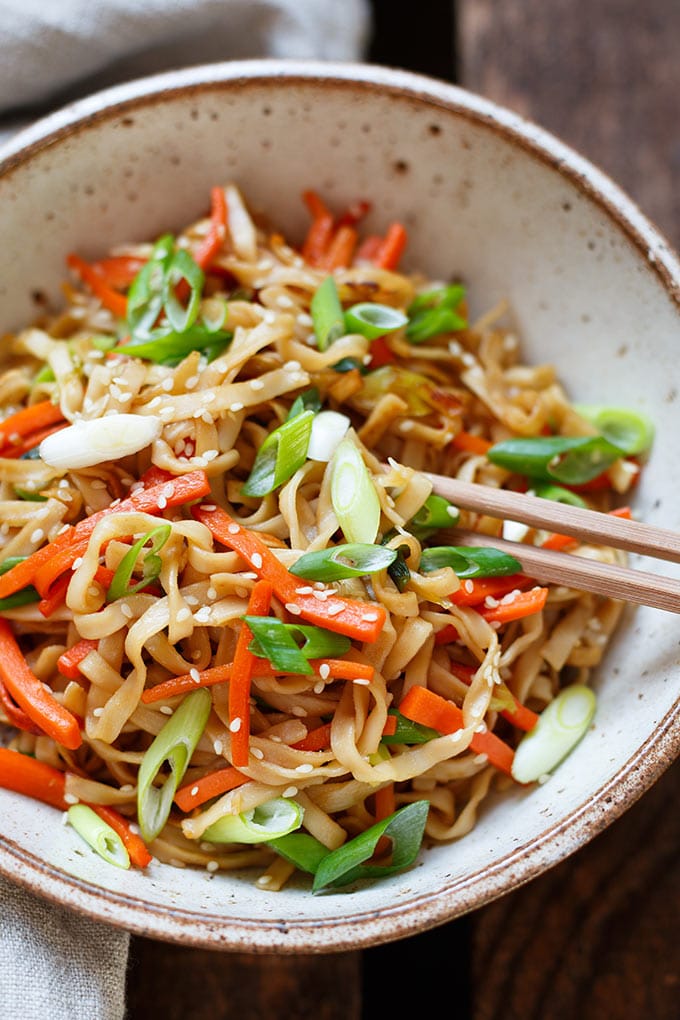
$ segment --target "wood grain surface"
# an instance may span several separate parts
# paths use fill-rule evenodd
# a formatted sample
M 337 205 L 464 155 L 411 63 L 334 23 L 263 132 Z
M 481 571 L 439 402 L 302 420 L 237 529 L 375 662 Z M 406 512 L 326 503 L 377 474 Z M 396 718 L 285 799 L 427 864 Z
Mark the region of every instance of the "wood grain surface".
M 680 1016 L 680 810 L 680 764 L 675 764 L 637 803 L 595 840 L 541 877 L 476 912 L 421 935 L 358 952 L 305 957 L 250 956 L 189 949 L 134 937 L 128 983 L 128 1020 L 163 1016 L 164 1020 L 367 1020 L 418 1016 L 442 1000 L 446 1017 L 467 1020 L 675 1020 Z M 412 0 L 373 0 L 375 33 L 368 58 L 375 62 L 414 70 L 462 84 L 536 121 L 598 164 L 630 194 L 676 249 L 680 247 L 680 123 L 678 116 L 680 7 L 678 0 L 463 0 L 414 4 Z

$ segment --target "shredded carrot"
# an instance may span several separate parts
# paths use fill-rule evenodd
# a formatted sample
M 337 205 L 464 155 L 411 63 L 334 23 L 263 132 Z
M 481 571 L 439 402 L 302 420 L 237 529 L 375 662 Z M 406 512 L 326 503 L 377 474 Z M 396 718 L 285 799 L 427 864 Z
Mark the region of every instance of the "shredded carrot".
M 579 541 L 571 536 L 558 533 L 552 533 L 543 542 L 541 547 L 547 549 L 555 551 L 560 551 L 572 545 L 577 545 Z M 608 511 L 609 515 L 629 520 L 633 517 L 629 506 L 625 506 Z
M 21 441 L 31 434 L 45 430 L 59 423 L 64 423 L 64 416 L 59 405 L 54 404 L 49 399 L 28 406 L 13 414 L 0 423 L 0 457 L 9 457 L 16 455 L 15 451 L 21 447 Z
M 492 447 L 493 443 L 475 434 L 463 430 L 457 433 L 451 441 L 451 446 L 455 449 L 477 455 L 485 455 L 490 448 Z
M 255 657 L 248 647 L 253 637 L 247 625 L 243 620 L 237 639 L 230 681 L 228 702 L 231 734 L 231 759 L 234 766 L 238 768 L 247 766 L 249 757 L 250 717 L 250 695 L 252 671 Z M 258 616 L 265 616 L 269 613 L 273 591 L 270 581 L 260 580 L 253 585 L 248 604 L 247 615 Z M 231 728 L 238 724 L 236 731 Z
M 74 561 L 86 551 L 89 538 L 97 523 L 104 517 L 112 513 L 140 512 L 160 515 L 164 510 L 204 497 L 211 489 L 206 473 L 199 470 L 176 477 L 169 482 L 163 482 L 144 489 L 139 489 L 126 499 L 110 506 L 84 519 L 61 534 L 52 542 L 42 547 L 0 577 L 0 598 L 10 595 L 33 583 L 42 597 L 47 598 L 52 585 L 61 574 L 72 567 Z
M 72 680 L 76 680 L 81 676 L 79 666 L 86 656 L 92 651 L 97 650 L 98 646 L 98 640 L 82 639 L 69 649 L 62 653 L 57 661 L 57 667 L 59 672 L 64 676 Z
M 513 590 L 526 588 L 534 583 L 532 579 L 522 573 L 504 576 L 494 577 L 485 577 L 463 580 L 459 589 L 450 596 L 450 601 L 459 606 L 476 606 L 483 602 L 487 597 L 500 598 Z
M 114 290 L 126 290 L 139 272 L 146 263 L 146 259 L 134 256 L 127 256 L 122 255 L 106 257 L 91 263 L 91 268 L 101 276 L 105 284 Z
M 383 736 L 391 736 L 395 734 L 397 729 L 397 717 L 393 715 L 388 715 L 385 722 L 383 729 Z
M 534 728 L 538 720 L 538 715 L 523 705 L 513 695 L 514 709 L 501 710 L 500 714 L 507 720 L 521 729 L 527 732 Z M 450 664 L 451 673 L 468 686 L 469 686 L 478 667 L 456 662 L 451 659 Z
M 389 227 L 379 250 L 374 260 L 374 264 L 380 268 L 392 270 L 396 270 L 407 243 L 407 233 L 403 224 L 396 222 Z
M 0 680 L 0 705 L 9 723 L 17 729 L 36 735 L 43 735 L 43 730 L 32 721 L 29 717 L 13 700 L 4 684 Z
M 413 721 L 436 730 L 444 735 L 456 732 L 464 727 L 464 719 L 462 710 L 452 702 L 421 686 L 416 685 L 411 687 L 399 706 L 399 711 L 405 716 Z M 510 775 L 514 753 L 511 747 L 502 741 L 492 733 L 488 732 L 474 733 L 470 742 L 470 747 L 475 753 L 486 755 L 490 763 L 503 772 Z
M 192 508 L 192 515 L 208 527 L 217 541 L 237 552 L 258 575 L 271 582 L 274 592 L 283 604 L 295 606 L 296 614 L 309 622 L 360 641 L 374 642 L 381 632 L 386 618 L 386 612 L 383 606 L 337 595 L 322 601 L 312 595 L 300 595 L 300 579 L 290 574 L 272 551 L 259 538 L 256 533 L 237 524 L 225 511 L 218 507 L 208 511 L 201 505 Z
M 211 223 L 207 234 L 194 254 L 194 259 L 204 271 L 208 268 L 220 250 L 226 237 L 227 227 L 227 206 L 225 193 L 222 187 L 216 186 L 211 189 Z
M 16 446 L 11 447 L 7 447 L 4 451 L 0 452 L 0 456 L 9 459 L 18 459 L 31 450 L 40 445 L 41 442 L 49 436 L 66 428 L 68 423 L 64 422 L 60 424 L 31 433 L 20 443 Z
M 34 674 L 28 665 L 7 621 L 0 617 L 0 677 L 12 698 L 31 720 L 56 742 L 70 750 L 74 750 L 80 746 L 82 742 L 79 723 L 75 716 L 60 704 L 53 695 Z
M 233 767 L 226 767 L 210 773 L 195 781 L 187 784 L 177 790 L 174 801 L 182 811 L 187 812 L 220 795 L 238 787 L 250 781 L 248 776 L 243 774 Z
M 54 767 L 22 753 L 2 747 L 0 751 L 0 787 L 40 800 L 63 811 L 68 809 L 68 803 L 64 800 L 65 774 Z
M 369 235 L 360 243 L 355 254 L 355 263 L 362 262 L 374 263 L 374 260 L 377 258 L 383 243 L 383 238 L 379 235 Z
M 375 369 L 385 365 L 394 363 L 397 359 L 390 347 L 386 336 L 381 336 L 372 341 L 370 345 L 369 352 L 371 360 L 370 363 L 370 368 Z
M 65 603 L 66 594 L 72 575 L 66 574 L 56 581 L 51 587 L 46 597 L 42 598 L 38 604 L 38 609 L 45 618 L 49 618 L 59 608 Z
M 323 258 L 333 235 L 334 227 L 334 218 L 316 192 L 310 190 L 303 193 L 303 199 L 308 208 L 313 219 L 302 247 L 302 256 L 312 266 L 318 265 Z
M 229 681 L 232 675 L 233 662 L 219 666 L 212 667 L 206 670 L 171 678 L 158 684 L 142 693 L 141 700 L 146 704 L 188 693 L 198 687 L 206 687 Z M 374 667 L 339 659 L 310 659 L 310 665 L 314 673 L 320 676 L 322 671 L 325 679 L 346 679 L 363 678 L 371 680 L 374 674 Z M 285 671 L 275 669 L 268 660 L 257 658 L 253 670 L 253 676 L 262 677 L 273 677 L 281 675 L 295 675 Z
M 127 297 L 109 286 L 103 275 L 96 266 L 88 263 L 75 253 L 67 255 L 67 264 L 80 278 L 100 301 L 102 305 L 114 314 L 117 318 L 125 319 L 127 314 Z
M 348 267 L 351 263 L 358 237 L 357 229 L 350 225 L 341 225 L 337 230 L 331 240 L 323 256 L 318 262 L 319 267 L 329 270 Z
M 89 807 L 118 834 L 128 853 L 131 863 L 137 867 L 142 869 L 148 866 L 153 859 L 141 837 L 131 830 L 130 821 L 113 808 L 109 806 L 87 802 Z
M 536 587 L 524 592 L 517 592 L 511 601 L 505 602 L 501 601 L 497 607 L 485 607 L 480 611 L 489 624 L 495 622 L 501 624 L 516 620 L 541 611 L 544 608 L 548 593 L 548 587 Z
M 291 745 L 292 749 L 306 751 L 320 751 L 329 749 L 331 740 L 331 728 L 332 724 L 329 722 L 309 731 L 304 738 Z
M 371 209 L 371 203 L 365 200 L 359 200 L 350 204 L 340 215 L 337 220 L 337 227 L 345 225 L 355 226 L 358 223 L 366 216 Z
M 392 815 L 396 808 L 396 804 L 394 783 L 388 783 L 377 790 L 374 795 L 375 817 L 377 822 Z

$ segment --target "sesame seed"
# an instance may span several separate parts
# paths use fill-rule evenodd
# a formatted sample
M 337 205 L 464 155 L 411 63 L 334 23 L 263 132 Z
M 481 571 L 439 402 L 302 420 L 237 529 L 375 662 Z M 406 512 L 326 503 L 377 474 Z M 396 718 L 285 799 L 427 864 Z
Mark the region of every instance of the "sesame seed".
M 379 617 L 378 612 L 370 611 L 362 614 L 362 620 L 366 622 L 372 622 L 377 621 Z
M 93 710 L 93 715 L 98 718 L 102 716 L 104 711 L 103 707 L 98 707 Z
M 82 557 L 78 557 L 73 561 L 72 568 L 74 571 L 78 569 L 82 563 L 83 561 Z
M 296 593 L 300 595 L 306 595 L 313 594 L 314 590 L 311 586 L 303 586 L 295 589 Z
M 88 587 L 88 594 L 93 597 L 100 595 L 100 591 L 98 587 L 92 585 Z
M 186 380 L 184 385 L 186 389 L 190 390 L 196 387 L 199 381 L 199 377 L 196 375 L 190 377 Z
M 472 581 L 468 579 L 464 583 L 463 587 L 467 594 L 472 594 L 474 590 L 474 585 Z
M 196 784 L 191 790 L 190 792 L 192 797 L 193 797 L 197 796 L 199 792 L 199 788 Z
M 198 670 L 193 666 L 189 672 L 189 675 L 193 682 L 198 684 L 201 680 L 200 674 Z
M 301 365 L 298 361 L 294 360 L 290 360 L 284 364 L 283 368 L 288 371 L 298 371 L 301 369 Z
M 241 728 L 242 723 L 242 719 L 240 717 L 236 717 L 229 723 L 229 728 L 230 732 L 235 733 L 239 732 Z
M 240 528 L 238 524 L 234 523 L 230 523 L 227 527 L 228 533 L 234 535 L 238 534 L 240 532 Z
M 257 569 L 261 569 L 263 564 L 262 554 L 256 552 L 251 557 L 252 561 L 252 565 Z
M 215 600 L 214 599 L 218 597 L 217 596 L 217 592 L 215 588 L 211 587 L 209 587 L 206 593 L 207 598 Z
M 272 882 L 272 876 L 268 874 L 263 874 L 257 879 L 256 884 L 260 886 L 269 886 Z
M 240 598 L 244 599 L 249 595 L 248 589 L 241 586 L 237 586 L 234 590 L 235 595 Z
M 211 873 L 216 872 L 219 868 L 219 862 L 215 860 L 211 860 L 206 863 L 206 870 Z
M 295 786 L 290 786 L 284 790 L 282 796 L 286 798 L 291 798 L 295 796 L 298 792 L 298 788 Z
M 297 315 L 297 321 L 300 325 L 307 326 L 312 326 L 313 322 L 311 315 L 303 312 Z
M 265 384 L 262 380 L 258 379 L 251 379 L 249 382 L 250 388 L 255 391 L 263 390 Z
M 296 604 L 292 603 L 286 603 L 285 606 L 286 610 L 292 615 L 297 616 L 301 615 L 302 610 Z
M 221 741 L 215 739 L 213 746 L 214 750 L 217 755 L 221 755 L 223 751 L 223 745 Z
M 260 748 L 254 747 L 250 749 L 252 754 L 256 759 L 260 760 L 264 759 L 264 752 Z
M 162 381 L 161 388 L 166 392 L 171 392 L 173 388 L 174 383 L 172 378 L 168 378 Z
M 171 706 L 164 705 L 159 708 L 160 713 L 164 714 L 169 716 L 173 714 L 173 710 Z
M 67 804 L 74 805 L 78 803 L 78 798 L 74 795 L 69 793 L 63 794 L 63 799 Z
M 216 398 L 215 393 L 207 392 L 202 395 L 201 398 L 202 403 L 207 404 L 213 402 Z
M 300 706 L 296 706 L 291 709 L 291 714 L 299 718 L 305 718 L 308 714 L 306 710 Z
M 327 612 L 329 616 L 335 616 L 343 612 L 344 607 L 342 603 L 334 603 L 328 607 Z
M 38 543 L 44 539 L 45 535 L 43 529 L 36 529 L 32 534 L 30 540 L 33 543 Z
M 294 306 L 294 301 L 287 295 L 283 294 L 276 297 L 276 304 L 281 308 L 289 308 Z
M 239 402 L 235 402 L 230 405 L 230 412 L 235 413 L 240 412 L 245 406 Z
M 494 608 L 499 605 L 499 601 L 492 596 L 487 596 L 484 601 L 485 607 L 490 608 Z
M 157 502 L 159 509 L 165 509 L 167 506 L 167 499 L 163 496 L 162 495 L 158 497 L 158 501 Z
M 330 675 L 331 670 L 328 663 L 322 663 L 319 668 L 319 674 L 322 679 L 326 680 Z
M 186 595 L 185 598 L 185 602 L 190 606 L 197 606 L 199 603 L 199 599 L 192 595 Z
M 485 754 L 477 754 L 473 760 L 475 764 L 484 764 L 488 762 L 488 756 Z
M 197 611 L 194 617 L 194 620 L 199 623 L 207 623 L 210 618 L 210 609 L 207 607 L 203 607 Z
M 176 618 L 177 622 L 182 622 L 190 618 L 192 614 L 188 607 L 183 607 L 176 613 Z
M 98 490 L 106 490 L 106 483 L 100 479 L 96 479 L 91 482 L 91 488 Z
M 406 420 L 400 424 L 399 428 L 401 432 L 406 432 L 411 431 L 414 427 L 414 422 L 410 420 Z
M 361 686 L 370 686 L 370 681 L 366 678 L 353 678 L 353 684 Z
M 298 765 L 295 769 L 296 772 L 303 774 L 311 773 L 314 769 L 313 765 L 309 763 L 305 763 Z
M 322 694 L 325 688 L 325 684 L 323 680 L 320 680 L 315 683 L 313 687 L 313 692 L 316 694 Z

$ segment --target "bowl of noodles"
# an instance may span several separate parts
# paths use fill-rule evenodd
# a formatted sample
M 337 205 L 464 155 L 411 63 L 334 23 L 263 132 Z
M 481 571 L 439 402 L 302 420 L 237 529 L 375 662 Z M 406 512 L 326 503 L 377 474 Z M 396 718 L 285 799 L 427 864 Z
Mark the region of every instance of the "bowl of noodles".
M 674 615 L 533 577 L 521 567 L 521 548 L 543 546 L 606 563 L 623 563 L 618 551 L 459 506 L 434 491 L 432 474 L 678 528 L 674 368 L 680 332 L 677 261 L 655 229 L 607 177 L 544 131 L 478 96 L 426 78 L 377 67 L 259 61 L 194 68 L 117 87 L 58 112 L 5 145 L 0 171 L 3 361 L 0 379 L 0 713 L 0 871 L 41 895 L 130 930 L 207 947 L 282 952 L 326 952 L 398 939 L 446 922 L 525 883 L 586 843 L 645 791 L 677 754 L 678 626 Z M 517 557 L 493 545 L 512 541 Z

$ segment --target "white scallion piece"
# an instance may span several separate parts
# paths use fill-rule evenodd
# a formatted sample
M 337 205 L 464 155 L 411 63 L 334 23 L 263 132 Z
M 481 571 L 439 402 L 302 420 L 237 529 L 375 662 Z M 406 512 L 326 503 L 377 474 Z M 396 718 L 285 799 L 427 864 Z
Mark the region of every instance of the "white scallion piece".
M 162 430 L 162 421 L 152 416 L 129 414 L 112 414 L 96 419 L 80 419 L 71 425 L 45 438 L 40 444 L 39 453 L 42 460 L 50 466 L 60 470 L 74 470 L 129 456 L 142 450 L 159 437 Z
M 301 826 L 303 815 L 303 809 L 297 802 L 283 797 L 277 797 L 255 808 L 237 815 L 226 815 L 216 821 L 205 830 L 202 838 L 212 843 L 235 843 L 252 844 L 264 842 L 286 835 Z
M 503 540 L 521 542 L 525 538 L 529 531 L 529 526 L 523 523 L 510 520 L 504 520 L 502 527 L 502 536 Z
M 119 835 L 88 806 L 84 804 L 77 804 L 70 807 L 67 814 L 68 821 L 83 839 L 105 860 L 109 863 L 123 869 L 128 869 L 130 865 L 129 855 Z
M 377 491 L 358 448 L 348 437 L 341 441 L 331 461 L 331 501 L 339 524 L 347 541 L 351 543 L 374 544 L 380 525 L 381 509 Z
M 329 462 L 351 425 L 350 419 L 346 415 L 330 410 L 326 410 L 318 413 L 313 420 L 307 455 L 309 459 L 320 462 Z
M 595 713 L 596 697 L 593 691 L 586 686 L 575 684 L 564 689 L 542 712 L 534 728 L 523 737 L 516 750 L 511 770 L 514 779 L 523 784 L 531 783 L 548 774 L 569 754 L 587 732 Z

